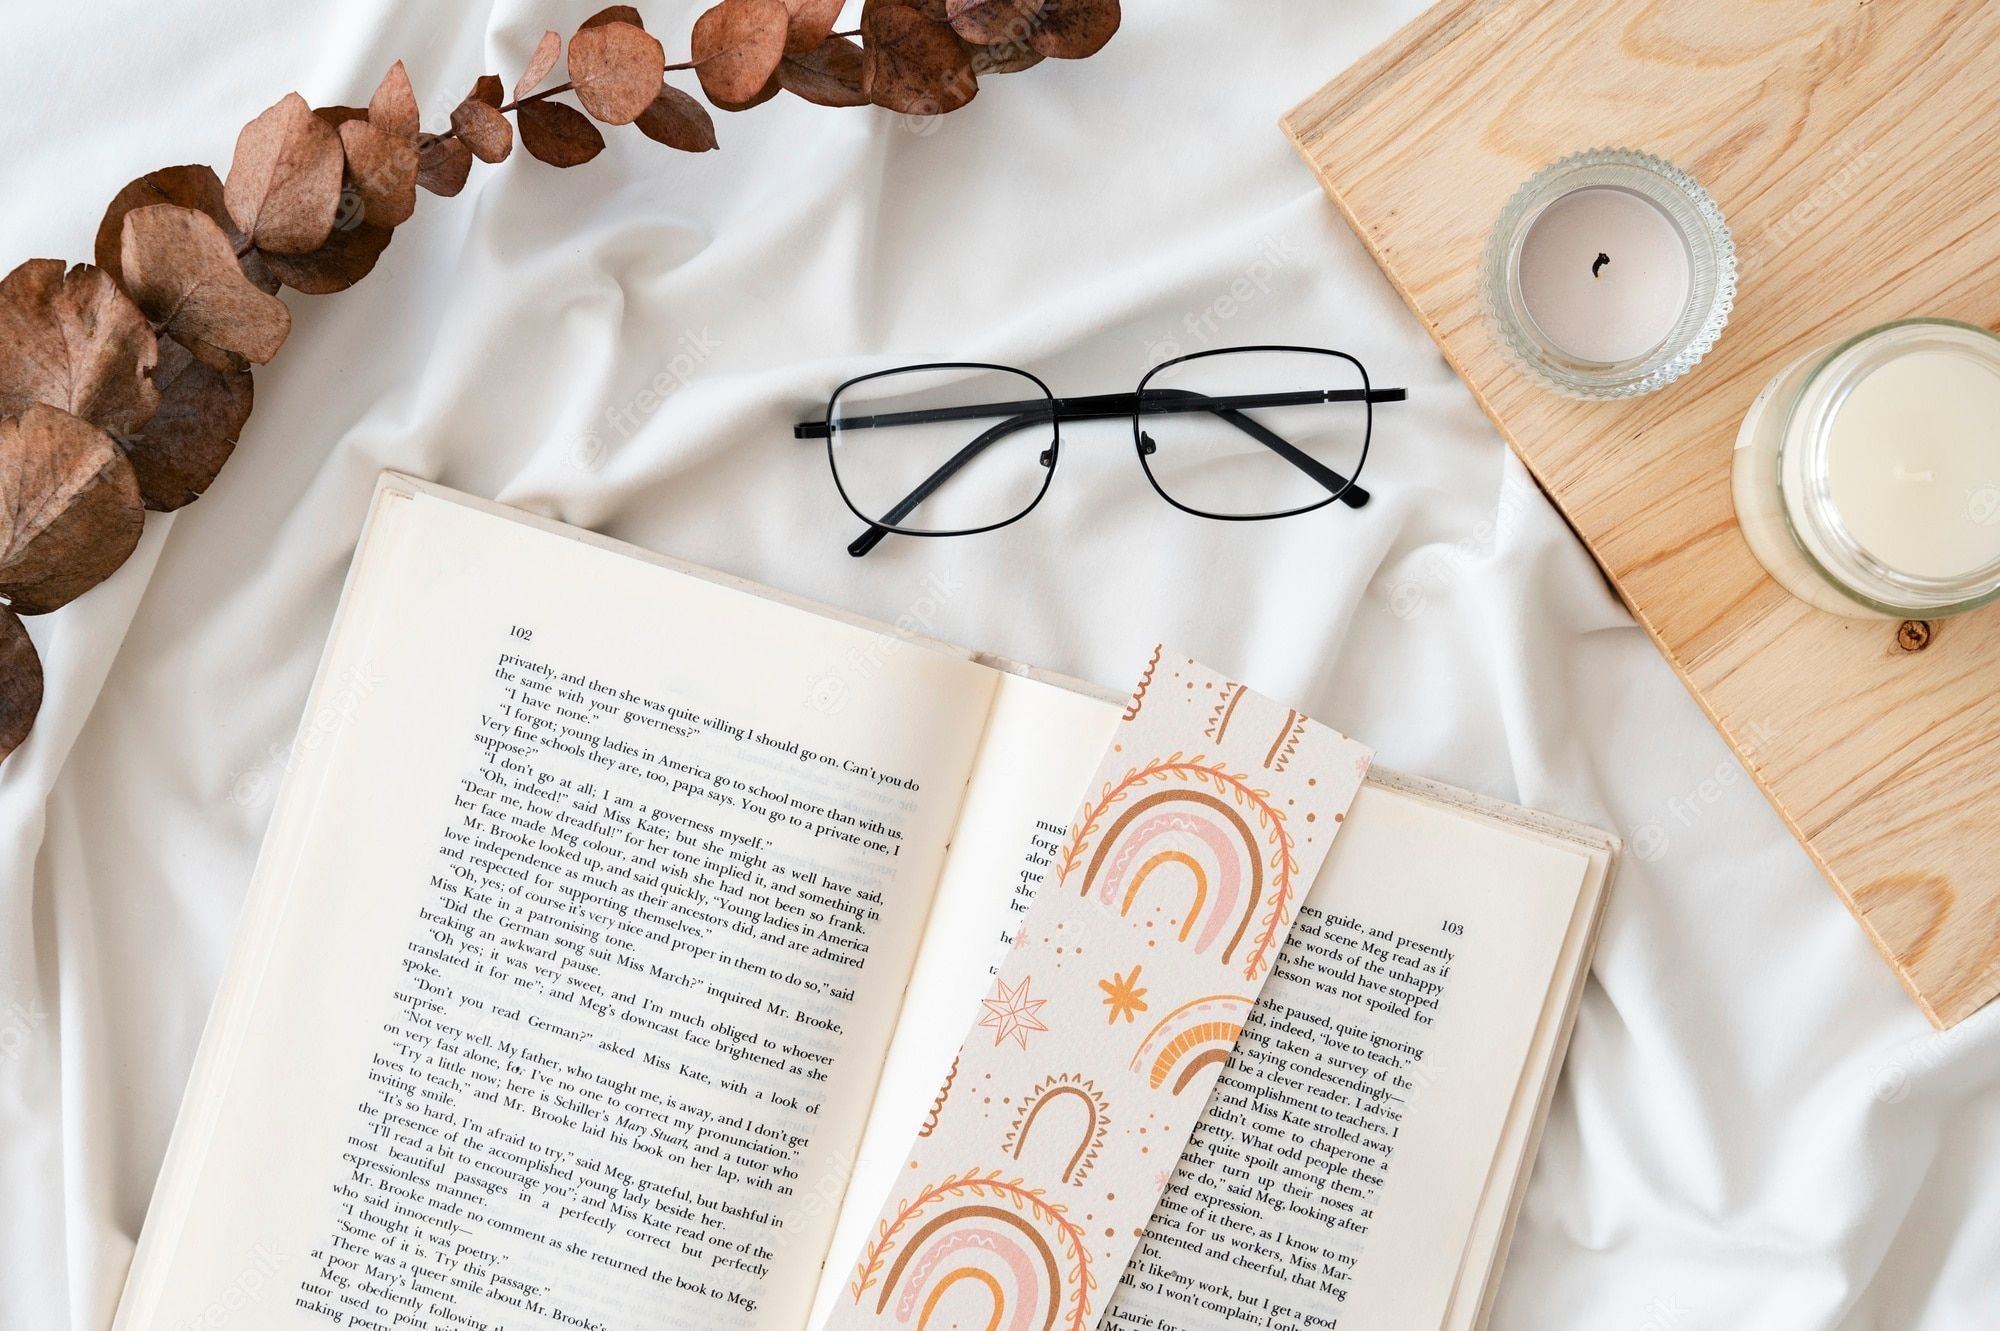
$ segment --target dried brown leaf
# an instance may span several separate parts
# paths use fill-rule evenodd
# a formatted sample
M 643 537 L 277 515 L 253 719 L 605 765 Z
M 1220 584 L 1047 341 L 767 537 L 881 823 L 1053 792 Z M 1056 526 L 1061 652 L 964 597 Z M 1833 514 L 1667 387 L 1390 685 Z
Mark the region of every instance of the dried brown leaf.
M 170 339 L 161 344 L 160 363 L 152 378 L 159 392 L 160 407 L 142 431 L 119 441 L 135 473 L 145 508 L 172 512 L 203 494 L 230 456 L 254 403 L 250 372 L 216 370 Z
M 207 348 L 265 363 L 275 355 L 290 331 L 290 314 L 283 301 L 251 284 L 237 264 L 234 249 L 220 226 L 202 211 L 162 203 L 134 209 L 125 217 L 121 257 L 128 293 L 156 326 L 205 359 Z
M 829 38 L 816 49 L 803 55 L 788 55 L 781 66 L 780 77 L 784 88 L 807 101 L 826 106 L 843 107 L 867 105 L 869 100 L 863 90 L 866 57 L 859 45 L 847 38 Z
M 409 219 L 415 209 L 419 155 L 411 140 L 381 130 L 369 122 L 353 121 L 341 126 L 339 133 L 346 160 L 346 179 L 352 195 L 351 206 L 344 206 L 335 230 L 362 222 L 390 229 Z
M 573 167 L 593 159 L 605 147 L 602 135 L 586 116 L 567 104 L 551 101 L 523 104 L 518 111 L 521 144 L 532 156 L 557 167 Z
M 706 108 L 692 95 L 671 86 L 663 86 L 660 93 L 635 123 L 647 137 L 679 150 L 699 153 L 718 147 L 713 121 Z
M 452 129 L 474 155 L 484 162 L 495 163 L 502 161 L 511 153 L 513 142 L 513 125 L 496 107 L 475 97 L 469 97 L 453 111 L 451 118 Z
M 902 5 L 915 9 L 926 17 L 940 23 L 949 23 L 948 0 L 864 0 L 859 27 L 865 30 L 869 19 L 877 10 L 895 5 Z
M 815 51 L 831 37 L 846 0 L 785 0 L 790 16 L 790 26 L 786 50 L 788 54 L 799 55 Z
M 325 241 L 340 203 L 343 157 L 337 133 L 294 92 L 263 112 L 240 133 L 224 190 L 225 206 L 239 228 L 262 251 L 278 253 L 302 253 L 316 248 Z
M 989 74 L 1005 74 L 1021 72 L 1043 62 L 1047 58 L 1034 48 L 1030 40 L 1021 40 L 988 45 L 974 45 L 970 52 L 972 68 L 976 77 L 984 77 Z
M 504 102 L 504 87 L 498 75 L 489 74 L 478 77 L 467 99 L 483 103 L 497 110 Z
M 418 140 L 419 158 L 418 184 L 432 193 L 445 197 L 454 196 L 463 189 L 470 174 L 472 155 L 468 147 L 456 137 L 423 136 Z
M 32 641 L 21 619 L 10 610 L 0 608 L 0 762 L 17 749 L 32 729 L 42 701 L 44 682 L 42 667 Z
M 766 99 L 766 88 L 775 93 L 778 68 L 785 53 L 792 17 L 783 0 L 724 0 L 698 17 L 691 35 L 691 47 L 701 85 L 712 102 L 726 110 L 744 109 Z
M 66 412 L 35 403 L 20 415 L 0 422 L 0 593 L 19 614 L 40 614 L 58 609 L 108 577 L 130 554 L 139 539 L 144 517 L 137 482 L 131 466 L 108 433 Z
M 1046 56 L 1063 59 L 1082 59 L 1096 54 L 1112 39 L 1121 24 L 1121 0 L 1050 0 L 1029 39 L 1035 49 Z
M 527 67 L 514 89 L 514 99 L 518 101 L 533 93 L 554 67 L 562 52 L 562 40 L 555 31 L 545 31 L 531 56 Z
M 1026 45 L 1045 9 L 1064 4 L 1069 0 L 946 0 L 947 19 L 956 32 L 969 43 L 982 46 L 1009 44 Z
M 306 294 L 329 294 L 347 289 L 369 274 L 393 237 L 393 228 L 362 221 L 344 228 L 338 227 L 331 233 L 325 245 L 310 254 L 297 256 L 270 256 L 269 261 L 275 275 L 287 286 Z
M 314 107 L 314 114 L 336 130 L 343 124 L 351 121 L 368 119 L 369 114 L 366 108 L 341 105 Z
M 582 29 L 570 40 L 568 70 L 578 99 L 589 114 L 603 123 L 618 125 L 632 123 L 650 105 L 660 91 L 666 61 L 663 47 L 656 38 L 627 22 L 613 20 Z
M 420 133 L 420 116 L 417 100 L 404 63 L 398 60 L 389 69 L 372 95 L 368 107 L 368 117 L 371 124 L 387 133 L 412 140 Z
M 713 103 L 718 109 L 734 113 L 744 111 L 765 103 L 777 97 L 783 90 L 781 73 L 782 61 L 779 69 L 774 70 L 766 84 L 750 100 L 743 102 L 724 102 L 718 101 Z
M 121 255 L 124 217 L 134 208 L 166 202 L 203 211 L 219 224 L 238 254 L 238 262 L 247 279 L 264 291 L 275 293 L 279 285 L 255 250 L 247 248 L 247 240 L 225 207 L 223 183 L 209 166 L 197 164 L 161 168 L 129 183 L 115 195 L 100 224 L 95 241 L 95 262 L 117 282 L 123 284 Z
M 611 5 L 599 11 L 583 21 L 579 28 L 580 31 L 613 22 L 622 22 L 643 29 L 644 25 L 642 17 L 637 9 L 629 5 Z
M 977 82 L 966 46 L 951 27 L 905 5 L 884 5 L 864 17 L 866 36 L 864 90 L 873 103 L 909 115 L 934 115 L 953 111 L 970 102 L 977 93 Z
M 25 262 L 0 281 L 0 416 L 16 415 L 37 402 L 65 410 L 113 433 L 128 434 L 142 427 L 158 407 L 158 395 L 148 374 L 158 359 L 158 345 L 145 316 L 102 268 L 81 264 L 66 271 L 61 260 L 39 259 Z

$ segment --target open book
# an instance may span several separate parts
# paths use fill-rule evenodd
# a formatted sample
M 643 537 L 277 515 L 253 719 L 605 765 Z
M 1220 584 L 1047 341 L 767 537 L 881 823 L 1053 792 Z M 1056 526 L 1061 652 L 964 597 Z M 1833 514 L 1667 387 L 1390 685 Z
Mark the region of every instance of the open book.
M 809 1331 L 842 1296 L 861 1246 L 1119 719 L 1123 699 L 785 598 L 586 533 L 397 476 L 384 477 L 315 686 L 114 1325 L 120 1331 L 193 1327 Z M 1165 1191 L 1102 1324 L 1115 1328 L 1476 1327 L 1485 1319 L 1585 974 L 1617 843 L 1561 821 L 1378 770 L 1361 790 L 1183 1157 L 1149 1182 Z

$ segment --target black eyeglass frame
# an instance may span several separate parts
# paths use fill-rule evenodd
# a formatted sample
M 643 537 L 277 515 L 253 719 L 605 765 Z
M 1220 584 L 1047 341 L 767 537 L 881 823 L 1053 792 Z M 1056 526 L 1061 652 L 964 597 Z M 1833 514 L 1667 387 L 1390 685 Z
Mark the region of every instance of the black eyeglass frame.
M 1194 516 L 1221 521 L 1263 521 L 1300 515 L 1339 501 L 1357 510 L 1372 498 L 1357 482 L 1371 447 L 1374 403 L 1406 400 L 1405 389 L 1375 389 L 1362 362 L 1351 354 L 1328 348 L 1267 344 L 1202 350 L 1172 358 L 1150 369 L 1134 392 L 1059 399 L 1039 376 L 1017 367 L 974 361 L 932 362 L 874 371 L 843 382 L 830 395 L 824 419 L 796 424 L 795 439 L 826 439 L 829 468 L 844 504 L 870 529 L 848 546 L 849 554 L 862 557 L 889 534 L 929 537 L 975 536 L 1013 524 L 1032 512 L 1046 494 L 1060 462 L 1062 422 L 1130 418 L 1135 449 L 1150 486 L 1168 505 Z M 1143 427 L 1145 415 L 1197 413 L 1216 415 L 1264 444 L 1328 489 L 1325 499 L 1270 513 L 1216 513 L 1181 502 L 1161 484 L 1148 459 L 1158 448 Z M 834 450 L 839 430 L 986 418 L 1006 414 L 1001 424 L 976 437 L 881 518 L 864 512 L 847 491 Z M 1046 421 L 1051 430 L 1049 446 L 1039 455 L 1046 474 L 1034 497 L 1012 517 L 979 526 L 947 530 L 905 528 L 896 522 L 1004 434 Z M 1360 390 L 1320 390 L 1211 397 L 1190 392 L 1177 399 L 1147 396 L 1148 386 L 1165 370 L 1207 357 L 1248 353 L 1288 353 L 1330 356 L 1349 363 L 1362 379 Z M 1015 375 L 1035 385 L 1044 396 L 1039 400 L 936 408 L 834 419 L 840 397 L 860 384 L 885 377 L 934 370 L 981 370 Z M 1365 409 L 1361 451 L 1348 476 L 1342 476 L 1241 412 L 1251 406 L 1301 405 L 1358 401 Z

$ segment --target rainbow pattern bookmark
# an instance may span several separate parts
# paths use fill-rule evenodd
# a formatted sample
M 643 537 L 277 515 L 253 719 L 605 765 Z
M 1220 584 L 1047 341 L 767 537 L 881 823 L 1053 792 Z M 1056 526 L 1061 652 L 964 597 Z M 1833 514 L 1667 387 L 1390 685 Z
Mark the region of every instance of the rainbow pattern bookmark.
M 1090 1331 L 1096 1327 L 1288 933 L 1294 915 L 1368 770 L 1371 750 L 1186 658 L 1155 652 L 1060 856 L 1037 895 L 860 1257 L 826 1331 L 987 1325 L 1013 1331 Z

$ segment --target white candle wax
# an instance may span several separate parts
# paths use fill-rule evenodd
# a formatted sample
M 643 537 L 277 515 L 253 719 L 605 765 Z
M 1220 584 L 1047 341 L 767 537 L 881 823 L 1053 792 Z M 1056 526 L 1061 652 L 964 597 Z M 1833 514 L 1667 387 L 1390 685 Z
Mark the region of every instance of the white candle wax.
M 1688 246 L 1669 217 L 1647 198 L 1622 188 L 1598 185 L 1553 200 L 1534 221 L 1521 245 L 1518 284 L 1527 313 L 1550 343 L 1578 361 L 1609 364 L 1639 359 L 1660 345 L 1680 318 L 1691 296 L 1691 270 Z
M 1949 349 L 1914 350 L 1876 367 L 1855 384 L 1833 418 L 1827 438 L 1827 479 L 1833 506 L 1856 543 L 1890 568 L 1918 578 L 1945 579 L 1963 576 L 2000 561 L 2000 375 L 1989 364 Z

